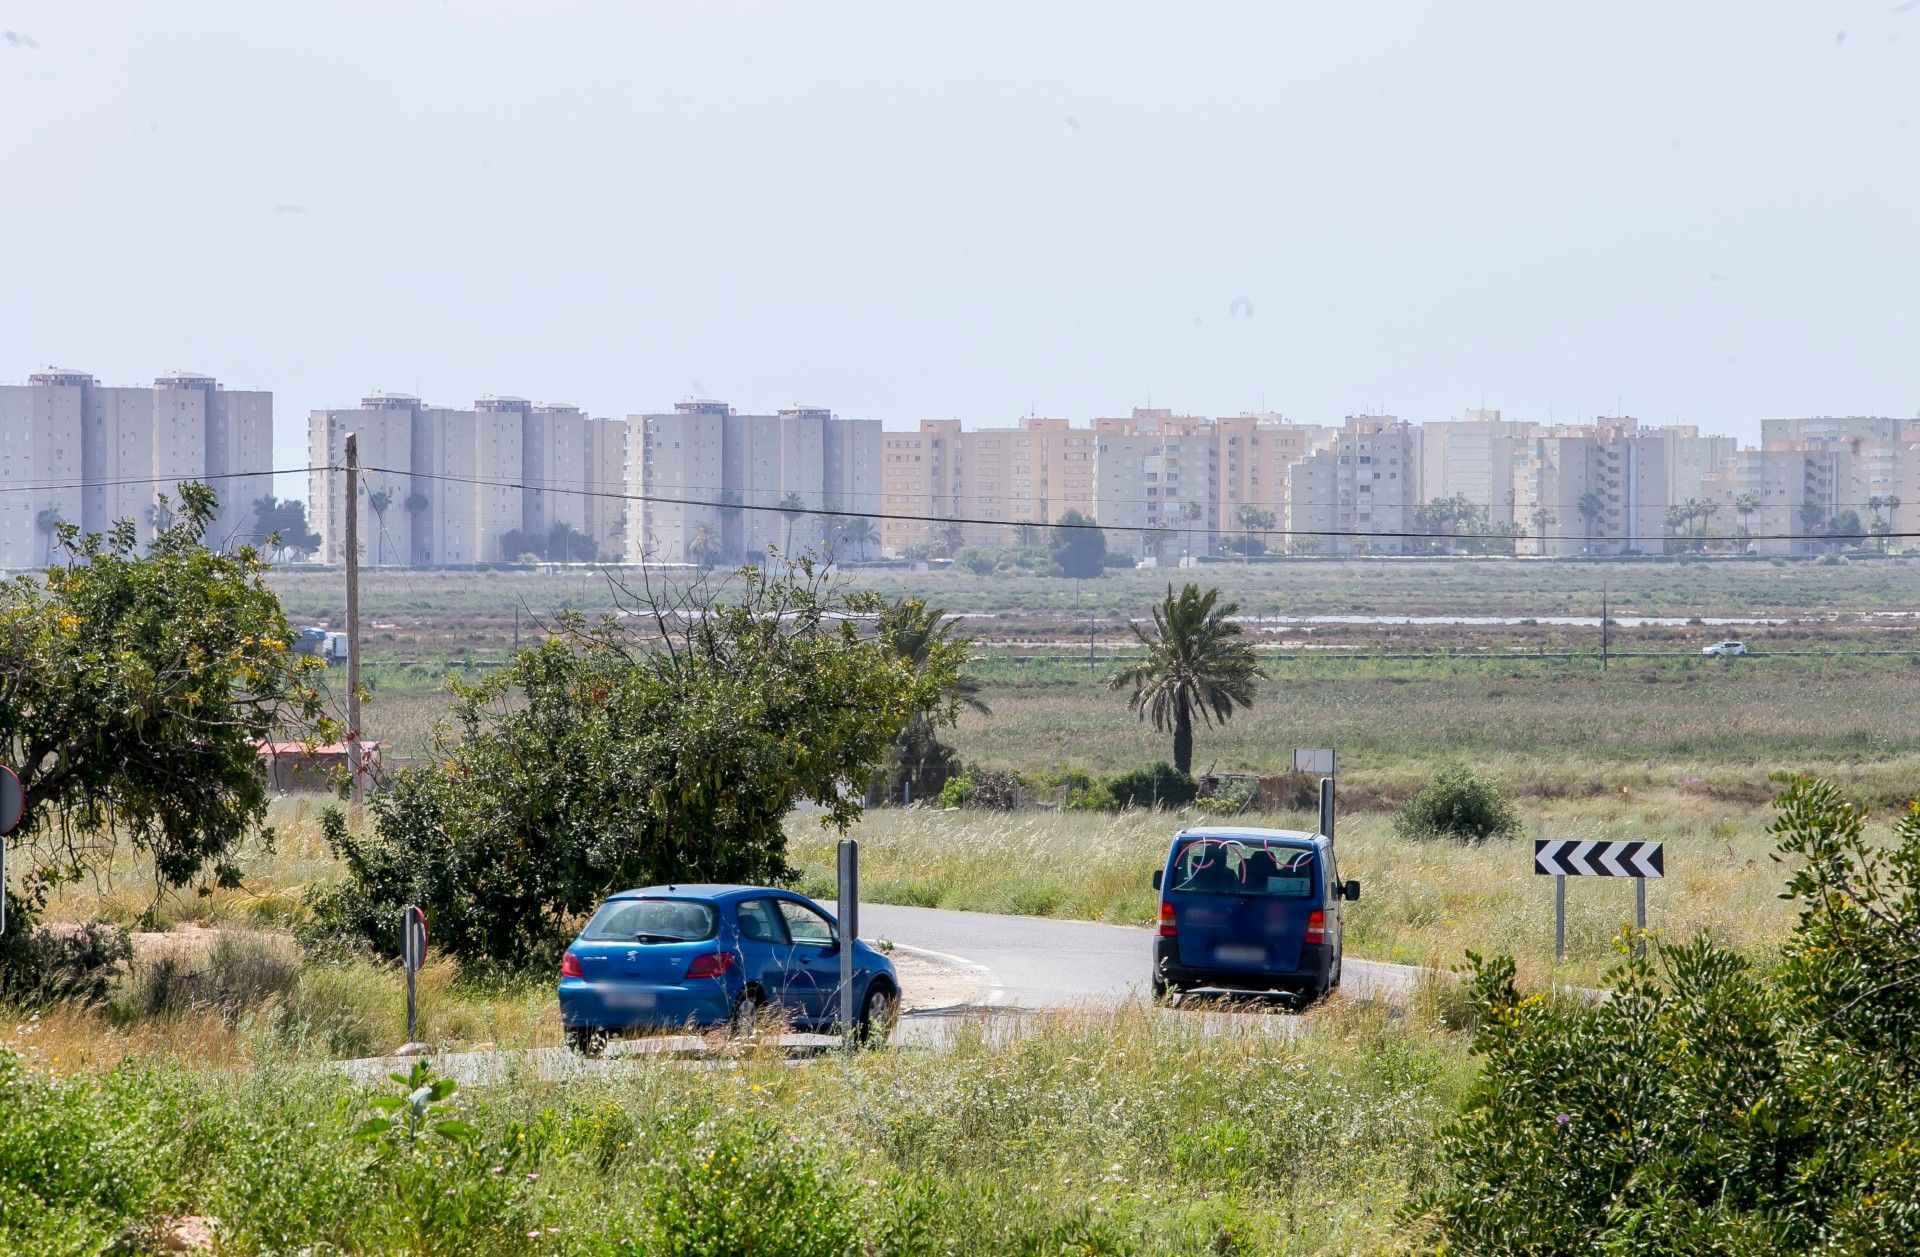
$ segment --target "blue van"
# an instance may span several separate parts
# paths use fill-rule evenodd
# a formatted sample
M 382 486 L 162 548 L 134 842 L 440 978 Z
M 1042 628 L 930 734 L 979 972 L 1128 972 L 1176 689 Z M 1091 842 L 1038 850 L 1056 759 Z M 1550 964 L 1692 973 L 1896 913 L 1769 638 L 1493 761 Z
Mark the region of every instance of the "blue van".
M 1340 986 L 1342 962 L 1341 902 L 1359 899 L 1358 881 L 1340 882 L 1333 846 L 1327 837 L 1312 832 L 1242 828 L 1184 829 L 1173 838 L 1164 867 L 1152 876 L 1161 898 L 1151 987 L 1156 999 L 1201 988 L 1285 992 L 1304 1004 Z

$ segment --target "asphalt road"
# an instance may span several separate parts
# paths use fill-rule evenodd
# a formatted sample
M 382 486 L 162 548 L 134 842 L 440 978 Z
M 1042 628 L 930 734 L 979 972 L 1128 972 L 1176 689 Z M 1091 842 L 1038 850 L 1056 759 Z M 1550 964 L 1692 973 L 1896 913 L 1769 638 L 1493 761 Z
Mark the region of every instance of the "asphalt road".
M 976 970 L 983 990 L 978 1002 L 986 1006 L 1031 1009 L 1098 1006 L 1148 994 L 1153 933 L 1147 928 L 1024 916 L 1012 916 L 864 903 L 860 908 L 859 933 L 864 939 L 885 939 Z M 1419 968 L 1347 957 L 1344 961 L 1342 991 L 1348 998 L 1405 999 L 1420 975 Z

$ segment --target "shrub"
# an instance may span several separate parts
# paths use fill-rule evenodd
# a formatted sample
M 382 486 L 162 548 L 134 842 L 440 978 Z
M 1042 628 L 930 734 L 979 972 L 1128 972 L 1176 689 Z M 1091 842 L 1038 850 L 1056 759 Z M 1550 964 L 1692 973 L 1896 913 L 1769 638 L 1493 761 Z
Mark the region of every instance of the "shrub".
M 1607 999 L 1563 1001 L 1518 993 L 1511 957 L 1474 961 L 1475 1050 L 1485 1064 L 1459 1116 L 1440 1136 L 1446 1174 L 1421 1202 L 1441 1252 L 1848 1253 L 1920 1251 L 1920 1221 L 1910 1204 L 1920 1183 L 1920 1090 L 1914 1078 L 1914 1035 L 1920 1008 L 1920 809 L 1908 811 L 1890 845 L 1865 835 L 1863 816 L 1826 783 L 1797 780 L 1776 801 L 1777 854 L 1796 861 L 1787 888 L 1802 914 L 1791 938 L 1770 958 L 1745 957 L 1702 936 L 1627 962 L 1613 975 Z
M 1192 777 L 1161 760 L 1150 767 L 1117 776 L 1108 783 L 1108 790 L 1117 808 L 1138 807 L 1179 807 L 1193 802 L 1198 792 L 1197 784 Z
M 972 766 L 964 774 L 949 779 L 940 792 L 939 803 L 941 807 L 967 807 L 1000 810 L 1015 810 L 1023 803 L 1028 784 L 1020 773 L 1007 770 L 988 769 Z
M 1394 818 L 1394 831 L 1400 837 L 1410 839 L 1451 838 L 1469 842 L 1514 835 L 1520 830 L 1520 821 L 1499 787 L 1459 765 L 1442 768 L 1431 782 L 1403 805 Z
M 205 958 L 195 958 L 173 948 L 135 964 L 127 989 L 118 1002 L 123 1014 L 140 1017 L 166 1016 L 196 1009 L 214 1011 L 235 1025 L 246 1013 L 291 1000 L 301 985 L 300 955 L 285 940 L 263 935 L 222 932 Z
M 17 1004 L 30 1005 L 69 999 L 95 1004 L 105 999 L 122 966 L 131 960 L 131 939 L 123 929 L 100 922 L 72 928 L 35 925 L 22 929 L 16 921 L 0 939 L 0 995 Z
M 652 1177 L 646 1201 L 650 1233 L 645 1251 L 676 1257 L 700 1257 L 705 1254 L 759 1252 L 830 1257 L 862 1251 L 861 1217 L 844 1168 L 832 1166 L 797 1138 L 769 1125 L 731 1121 L 714 1130 L 702 1130 L 690 1146 L 672 1151 Z

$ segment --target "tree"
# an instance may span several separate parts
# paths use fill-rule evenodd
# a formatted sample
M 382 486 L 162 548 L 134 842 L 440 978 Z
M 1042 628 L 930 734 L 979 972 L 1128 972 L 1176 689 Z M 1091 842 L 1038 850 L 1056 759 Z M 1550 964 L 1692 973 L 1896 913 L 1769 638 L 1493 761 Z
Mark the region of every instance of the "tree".
M 1733 508 L 1739 517 L 1739 530 L 1743 542 L 1742 549 L 1746 548 L 1744 543 L 1750 532 L 1748 521 L 1749 516 L 1760 509 L 1759 495 L 1751 490 L 1736 495 L 1733 500 Z
M 694 525 L 687 547 L 688 556 L 702 566 L 710 566 L 716 561 L 721 549 L 719 535 L 713 524 L 704 520 Z
M 367 497 L 368 505 L 376 518 L 376 542 L 373 562 L 376 567 L 380 564 L 380 548 L 386 537 L 384 522 L 384 515 L 392 504 L 394 495 L 391 489 L 383 487 L 368 493 Z
M 266 543 L 264 548 L 271 552 L 299 554 L 310 553 L 319 547 L 321 538 L 308 527 L 305 503 L 298 499 L 279 500 L 270 494 L 254 500 L 253 506 L 256 528 Z
M 1582 494 L 1576 504 L 1576 508 L 1582 519 L 1584 536 L 1583 549 L 1591 550 L 1596 534 L 1596 522 L 1604 507 L 1604 500 L 1595 492 L 1589 491 Z
M 1891 514 L 1900 507 L 1900 499 L 1894 495 L 1876 495 L 1869 497 L 1867 504 L 1873 517 L 1869 530 L 1880 539 L 1880 551 L 1886 553 L 1888 535 L 1892 532 Z
M 1811 535 L 1820 533 L 1827 518 L 1827 513 L 1817 504 L 1809 502 L 1802 505 L 1798 510 L 1797 514 L 1803 533 Z
M 860 516 L 846 521 L 841 530 L 841 535 L 845 541 L 854 546 L 857 557 L 863 562 L 868 556 L 869 547 L 880 543 L 881 537 L 880 531 L 871 517 Z
M 1105 570 L 1106 546 L 1103 530 L 1091 519 L 1071 509 L 1061 516 L 1057 526 L 1051 530 L 1049 549 L 1054 562 L 1066 577 L 1089 578 L 1103 575 Z
M 1852 542 L 1857 544 L 1864 540 L 1865 530 L 1857 511 L 1850 508 L 1835 515 L 1829 523 L 1828 532 L 1837 544 L 1841 542 Z
M 1887 842 L 1829 782 L 1790 779 L 1775 801 L 1776 854 L 1791 870 L 1785 889 L 1799 915 L 1789 939 L 1770 955 L 1743 954 L 1702 935 L 1685 942 L 1654 941 L 1645 959 L 1629 959 L 1611 977 L 1606 998 L 1588 1000 L 1520 994 L 1511 957 L 1472 958 L 1473 1051 L 1484 1061 L 1463 1106 L 1438 1141 L 1443 1173 L 1418 1206 L 1433 1231 L 1415 1246 L 1451 1252 L 1548 1253 L 1887 1253 L 1920 1251 L 1920 1218 L 1912 1209 L 1920 1173 L 1920 808 L 1908 806 Z
M 988 716 L 991 710 L 982 696 L 983 684 L 963 671 L 972 656 L 971 643 L 956 634 L 959 623 L 915 596 L 893 602 L 881 613 L 877 638 L 880 645 L 903 663 L 918 682 L 923 707 L 913 712 L 894 740 L 883 776 L 882 792 L 890 798 L 898 797 L 903 783 L 910 783 L 914 797 L 931 798 L 940 790 L 957 763 L 956 754 L 939 740 L 938 729 L 953 725 L 962 709 Z
M 1529 520 L 1538 531 L 1539 541 L 1539 552 L 1543 557 L 1547 552 L 1546 532 L 1548 528 L 1557 522 L 1557 516 L 1545 505 L 1536 505 L 1529 514 Z
M 791 558 L 793 547 L 793 534 L 795 523 L 806 514 L 805 502 L 802 495 L 794 491 L 789 491 L 779 500 L 778 509 L 786 519 L 785 543 L 783 551 L 784 556 Z
M 664 591 L 613 584 L 621 616 L 594 623 L 564 614 L 548 639 L 517 652 L 510 666 L 475 684 L 455 684 L 452 727 L 428 761 L 398 771 L 370 803 L 371 832 L 352 833 L 336 811 L 328 821 L 328 839 L 346 868 L 346 880 L 314 897 L 310 940 L 345 933 L 390 954 L 397 948 L 397 912 L 408 902 L 424 907 L 436 944 L 460 960 L 518 966 L 551 962 L 583 915 L 613 889 L 669 882 L 777 882 L 789 878 L 785 825 L 796 800 L 818 803 L 824 822 L 843 829 L 862 812 L 861 797 L 845 783 L 867 781 L 910 716 L 927 709 L 944 676 L 917 677 L 897 655 L 856 633 L 855 619 L 885 609 L 875 594 L 844 592 L 809 560 L 773 569 L 745 568 L 715 587 L 699 580 Z
M 35 528 L 44 536 L 42 563 L 52 563 L 52 550 L 61 525 L 64 521 L 60 509 L 55 506 L 44 506 L 35 513 Z
M 1188 582 L 1176 596 L 1170 584 L 1163 603 L 1153 608 L 1154 632 L 1150 635 L 1135 621 L 1129 626 L 1146 651 L 1146 658 L 1117 672 L 1109 684 L 1116 690 L 1130 690 L 1128 709 L 1173 736 L 1174 766 L 1185 774 L 1192 770 L 1194 716 L 1209 726 L 1225 723 L 1237 709 L 1251 707 L 1261 674 L 1252 645 L 1231 618 L 1238 610 L 1237 604 L 1218 605 L 1220 591 L 1215 588 L 1202 593 L 1197 585 Z
M 1251 556 L 1253 545 L 1253 533 L 1262 523 L 1262 512 L 1256 504 L 1248 502 L 1240 504 L 1236 513 L 1237 518 L 1243 529 L 1243 545 L 1242 550 L 1243 560 Z
M 236 849 L 265 817 L 269 791 L 255 751 L 259 739 L 327 736 L 331 729 L 312 679 L 321 661 L 295 653 L 279 600 L 265 583 L 266 563 L 251 545 L 219 554 L 203 544 L 218 504 L 211 488 L 191 482 L 180 487 L 175 523 L 157 534 L 141 557 L 133 522 L 122 519 L 104 538 L 61 523 L 58 535 L 66 563 L 0 584 L 0 754 L 18 769 L 25 795 L 25 815 L 14 838 L 27 852 L 24 905 L 30 916 L 53 885 L 106 869 L 121 843 L 152 860 L 160 887 L 182 886 L 210 871 L 220 884 L 237 884 Z

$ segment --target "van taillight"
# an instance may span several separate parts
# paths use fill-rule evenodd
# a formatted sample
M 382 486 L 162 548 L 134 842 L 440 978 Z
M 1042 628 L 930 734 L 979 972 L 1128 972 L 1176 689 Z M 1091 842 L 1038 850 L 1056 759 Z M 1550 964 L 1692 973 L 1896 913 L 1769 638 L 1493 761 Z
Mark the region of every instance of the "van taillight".
M 1159 935 L 1163 937 L 1174 937 L 1177 933 L 1173 906 L 1167 902 L 1162 902 L 1159 911 Z
M 685 974 L 686 979 L 716 978 L 722 975 L 730 969 L 735 962 L 735 955 L 731 952 L 717 952 L 696 957 Z
M 1325 919 L 1323 911 L 1317 909 L 1311 911 L 1307 919 L 1303 943 L 1310 944 L 1325 944 Z
M 584 978 L 584 973 L 579 957 L 571 951 L 563 952 L 560 969 L 560 977 Z

